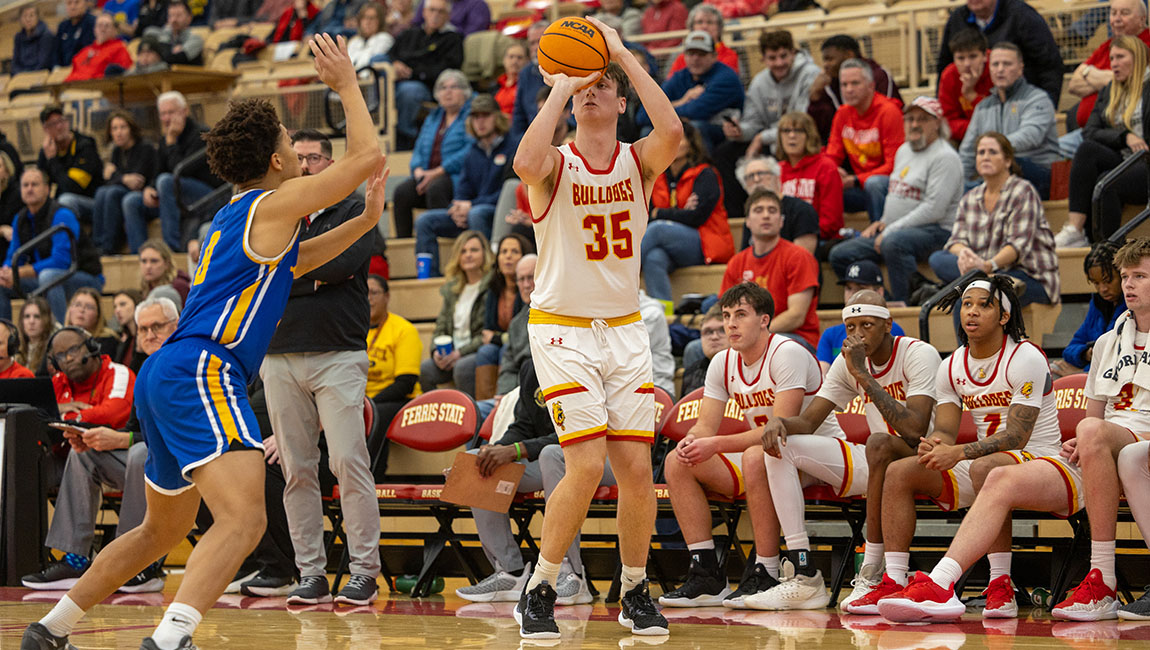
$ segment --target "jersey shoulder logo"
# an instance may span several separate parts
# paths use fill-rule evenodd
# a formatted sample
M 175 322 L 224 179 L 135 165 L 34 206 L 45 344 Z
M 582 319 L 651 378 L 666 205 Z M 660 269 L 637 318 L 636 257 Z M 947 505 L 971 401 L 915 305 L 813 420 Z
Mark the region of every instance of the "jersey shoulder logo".
M 1028 398 L 1032 396 L 1033 392 L 1033 381 L 1027 381 L 1021 386 L 1020 392 L 1023 396 Z

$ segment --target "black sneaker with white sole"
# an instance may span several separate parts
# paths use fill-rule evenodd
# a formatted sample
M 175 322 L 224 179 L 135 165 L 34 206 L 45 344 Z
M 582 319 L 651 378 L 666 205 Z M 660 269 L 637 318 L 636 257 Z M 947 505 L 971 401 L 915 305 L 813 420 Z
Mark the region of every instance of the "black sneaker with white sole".
M 55 636 L 40 622 L 30 624 L 25 630 L 20 645 L 20 650 L 78 650 L 69 641 L 68 636 L 59 637 Z
M 530 591 L 524 590 L 514 610 L 514 618 L 520 626 L 520 637 L 527 639 L 556 639 L 560 637 L 559 629 L 554 618 L 554 611 L 557 595 L 555 591 L 545 579 Z
M 344 604 L 360 606 L 369 605 L 375 601 L 378 596 L 378 586 L 375 577 L 371 576 L 353 574 L 348 581 L 335 597 L 334 601 L 338 604 Z
M 1147 586 L 1144 593 L 1140 598 L 1118 608 L 1117 613 L 1118 618 L 1124 620 L 1150 620 L 1150 586 Z
M 86 570 L 76 569 L 63 560 L 51 564 L 41 572 L 24 576 L 21 580 L 23 586 L 29 589 L 42 590 L 65 591 L 73 587 Z
M 779 584 L 779 580 L 771 576 L 764 565 L 757 562 L 752 558 L 751 563 L 740 582 L 739 587 L 724 600 L 722 604 L 726 607 L 736 609 L 742 609 L 747 608 L 744 599 L 749 596 L 765 591 Z
M 670 634 L 667 620 L 659 611 L 649 593 L 648 582 L 645 580 L 622 597 L 618 621 L 625 627 L 630 628 L 633 634 L 645 636 L 660 636 Z
M 731 593 L 730 589 L 725 577 L 717 566 L 709 568 L 697 559 L 692 559 L 688 571 L 686 581 L 680 587 L 665 594 L 659 598 L 659 603 L 666 607 L 697 607 L 720 606 Z
M 184 636 L 174 650 L 197 650 L 197 647 L 192 643 L 191 636 Z M 139 650 L 159 650 L 159 647 L 151 637 L 146 637 L 141 643 Z
M 117 591 L 121 593 L 153 593 L 162 591 L 165 583 L 165 578 L 166 574 L 159 563 L 153 563 L 147 567 L 123 585 Z
M 331 602 L 332 598 L 329 585 L 325 576 L 306 576 L 301 578 L 299 585 L 287 598 L 287 604 L 312 605 Z
M 240 594 L 252 597 L 275 597 L 286 596 L 293 592 L 298 584 L 294 576 L 279 576 L 268 574 L 261 570 L 258 574 L 240 584 Z

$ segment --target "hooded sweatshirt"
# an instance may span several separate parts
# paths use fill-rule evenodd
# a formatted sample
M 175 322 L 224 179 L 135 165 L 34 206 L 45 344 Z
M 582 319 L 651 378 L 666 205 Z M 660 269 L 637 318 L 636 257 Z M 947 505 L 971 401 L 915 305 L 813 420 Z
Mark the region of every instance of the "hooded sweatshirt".
M 805 51 L 798 51 L 789 72 L 780 80 L 775 80 L 769 68 L 761 71 L 752 81 L 747 93 L 740 127 L 744 134 L 756 134 L 763 144 L 773 148 L 777 140 L 777 124 L 782 115 L 789 112 L 806 112 L 809 102 L 809 90 L 822 70 Z

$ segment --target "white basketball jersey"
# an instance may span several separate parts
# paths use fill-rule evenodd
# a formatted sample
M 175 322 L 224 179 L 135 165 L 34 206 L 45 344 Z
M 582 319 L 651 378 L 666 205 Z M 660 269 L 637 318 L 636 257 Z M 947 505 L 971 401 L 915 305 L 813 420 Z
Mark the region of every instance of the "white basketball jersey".
M 548 206 L 532 206 L 535 236 L 538 246 L 538 259 L 531 305 L 535 309 L 553 314 L 590 318 L 611 318 L 625 316 L 639 311 L 640 246 L 648 221 L 648 202 L 644 190 L 640 163 L 631 144 L 618 143 L 608 168 L 599 171 L 589 165 L 572 142 L 557 148 L 563 158 Z
M 908 397 L 919 395 L 935 396 L 935 382 L 941 359 L 937 350 L 929 344 L 908 336 L 895 337 L 891 357 L 882 367 L 876 367 L 867 360 L 868 369 L 875 380 L 887 394 L 904 405 Z M 861 399 L 865 416 L 871 433 L 882 432 L 898 435 L 886 422 L 881 412 L 848 370 L 845 359 L 840 354 L 834 361 L 818 394 L 832 403 L 841 411 L 857 398 Z
M 1092 363 L 1084 388 L 1084 394 L 1086 398 L 1105 402 L 1104 420 L 1126 428 L 1136 434 L 1142 435 L 1150 433 L 1150 410 L 1146 408 L 1150 401 L 1149 391 L 1131 382 L 1124 384 L 1116 397 L 1099 395 L 1096 386 L 1097 374 L 1110 369 L 1099 363 Z M 1145 363 L 1145 345 L 1137 345 L 1143 335 L 1139 332 L 1135 340 L 1134 353 L 1121 360 L 1134 363 Z M 1114 328 L 1104 333 L 1095 343 L 1095 350 L 1109 349 L 1110 340 L 1118 335 Z
M 971 358 L 967 346 L 960 347 L 940 366 L 936 386 L 937 402 L 957 404 L 971 413 L 977 429 L 977 436 L 980 440 L 996 433 L 1006 426 L 1009 407 L 1014 403 L 1040 408 L 1039 414 L 1029 439 L 1024 449 L 1038 456 L 1057 455 L 1061 446 L 1061 434 L 1057 417 L 1056 401 L 1047 359 L 1042 351 L 1030 341 L 1015 342 L 1009 336 L 1005 336 L 1003 345 L 998 354 L 983 360 Z
M 814 356 L 794 340 L 781 335 L 771 334 L 765 354 L 749 366 L 744 365 L 741 354 L 730 348 L 719 352 L 712 359 L 709 365 L 703 397 L 718 399 L 726 403 L 728 399 L 734 400 L 742 410 L 746 421 L 752 428 L 764 425 L 773 414 L 776 393 L 798 388 L 804 389 L 804 396 L 800 412 L 813 400 L 822 383 L 821 371 Z M 828 417 L 814 434 L 846 439 L 835 417 Z

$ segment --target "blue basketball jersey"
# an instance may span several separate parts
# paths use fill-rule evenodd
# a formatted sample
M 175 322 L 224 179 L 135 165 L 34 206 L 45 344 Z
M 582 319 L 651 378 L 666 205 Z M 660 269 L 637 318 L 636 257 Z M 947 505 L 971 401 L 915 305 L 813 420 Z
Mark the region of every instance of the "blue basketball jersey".
M 167 343 L 187 339 L 206 339 L 216 343 L 230 352 L 244 377 L 250 382 L 256 376 L 276 327 L 283 314 L 293 281 L 293 271 L 299 250 L 298 225 L 289 246 L 275 258 L 263 258 L 250 249 L 248 242 L 248 226 L 259 202 L 274 191 L 253 189 L 233 197 L 215 216 L 201 250 L 200 259 L 188 298 L 177 328 Z

